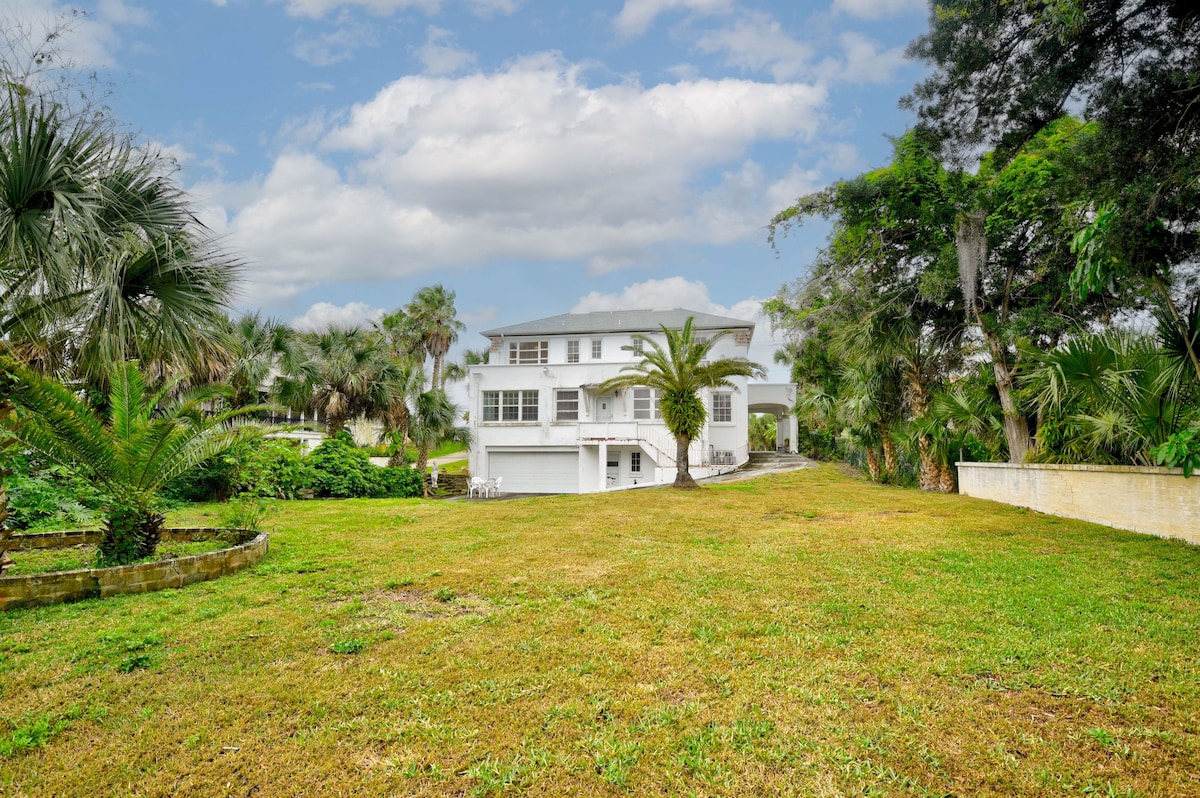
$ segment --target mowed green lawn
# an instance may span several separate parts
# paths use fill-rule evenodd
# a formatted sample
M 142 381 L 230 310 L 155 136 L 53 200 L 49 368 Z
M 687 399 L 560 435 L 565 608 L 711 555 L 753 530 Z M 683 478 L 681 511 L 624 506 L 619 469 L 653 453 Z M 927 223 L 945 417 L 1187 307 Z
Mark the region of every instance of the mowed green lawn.
M 272 550 L 262 564 L 232 578 L 173 591 L 0 615 L 0 794 L 7 796 L 332 795 L 1200 795 L 1199 548 L 963 498 L 868 485 L 831 466 L 687 492 L 666 489 L 492 502 L 332 501 L 286 503 L 271 522 Z

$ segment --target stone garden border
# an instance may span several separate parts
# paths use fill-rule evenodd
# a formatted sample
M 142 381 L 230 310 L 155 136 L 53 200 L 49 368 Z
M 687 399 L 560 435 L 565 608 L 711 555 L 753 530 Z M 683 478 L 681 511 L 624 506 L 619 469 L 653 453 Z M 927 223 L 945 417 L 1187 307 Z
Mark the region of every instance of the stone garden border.
M 263 531 L 247 542 L 233 547 L 180 558 L 108 568 L 83 569 L 32 575 L 0 576 L 0 611 L 18 608 L 42 606 L 120 594 L 148 592 L 184 586 L 234 573 L 262 560 L 269 548 L 269 535 Z M 54 548 L 99 542 L 99 532 L 70 531 L 11 536 L 13 548 Z M 250 530 L 203 528 L 163 529 L 162 541 L 191 541 L 210 538 L 222 533 L 235 532 L 254 533 Z

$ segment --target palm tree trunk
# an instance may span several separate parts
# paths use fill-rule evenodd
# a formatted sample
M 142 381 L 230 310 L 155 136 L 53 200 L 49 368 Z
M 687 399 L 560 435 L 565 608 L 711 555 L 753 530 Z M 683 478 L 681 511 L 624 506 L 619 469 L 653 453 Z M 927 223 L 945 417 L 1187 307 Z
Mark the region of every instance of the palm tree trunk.
M 897 470 L 897 458 L 894 442 L 885 434 L 881 442 L 884 459 L 884 466 L 885 476 L 891 477 L 895 475 Z
M 939 491 L 940 479 L 940 467 L 936 461 L 933 444 L 930 436 L 922 434 L 918 437 L 919 473 L 919 488 L 926 491 Z
M 332 437 L 341 431 L 345 429 L 346 423 L 346 416 L 341 413 L 333 413 L 327 412 L 326 417 L 326 432 L 327 436 Z M 316 415 L 314 412 L 314 420 Z
M 955 493 L 957 488 L 952 467 L 947 463 L 940 466 L 940 481 L 939 488 L 941 492 L 950 493 Z
M 873 482 L 880 482 L 880 467 L 878 454 L 873 448 L 867 447 L 867 465 L 870 478 Z
M 416 469 L 422 480 L 422 494 L 424 498 L 428 498 L 430 493 L 428 480 L 426 478 L 426 470 L 430 448 L 426 445 L 418 446 L 418 452 L 416 464 Z
M 688 454 L 691 439 L 685 435 L 676 435 L 677 449 L 676 457 L 677 467 L 677 473 L 673 486 L 677 488 L 697 488 L 698 486 L 694 479 L 690 474 Z

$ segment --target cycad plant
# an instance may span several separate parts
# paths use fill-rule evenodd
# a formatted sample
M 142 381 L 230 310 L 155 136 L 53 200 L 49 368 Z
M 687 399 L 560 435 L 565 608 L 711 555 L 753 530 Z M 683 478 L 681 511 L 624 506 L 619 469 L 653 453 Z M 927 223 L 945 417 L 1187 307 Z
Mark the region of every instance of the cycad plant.
M 255 426 L 235 424 L 236 418 L 260 410 L 257 405 L 210 415 L 204 409 L 229 393 L 222 385 L 195 389 L 173 397 L 175 382 L 169 382 L 156 389 L 149 388 L 136 363 L 130 362 L 113 371 L 105 414 L 101 414 L 76 392 L 9 359 L 3 366 L 17 421 L 11 428 L 17 444 L 91 479 L 106 499 L 102 510 L 105 520 L 99 556 L 102 565 L 121 565 L 152 554 L 159 541 L 164 520 L 159 492 L 166 484 L 210 458 L 218 456 L 237 443 L 261 431 Z
M 675 487 L 692 488 L 698 487 L 689 472 L 688 451 L 691 442 L 703 429 L 707 416 L 704 404 L 698 394 L 702 388 L 731 387 L 730 377 L 760 376 L 765 372 L 760 365 L 741 359 L 723 358 L 707 361 L 713 346 L 729 332 L 722 331 L 703 341 L 696 340 L 693 331 L 694 318 L 690 316 L 679 330 L 661 326 L 666 342 L 665 348 L 645 335 L 637 334 L 632 337 L 643 345 L 625 345 L 622 349 L 633 352 L 641 352 L 642 358 L 638 363 L 622 368 L 622 373 L 604 382 L 598 390 L 604 392 L 617 388 L 641 386 L 656 389 L 659 395 L 664 422 L 677 442 Z

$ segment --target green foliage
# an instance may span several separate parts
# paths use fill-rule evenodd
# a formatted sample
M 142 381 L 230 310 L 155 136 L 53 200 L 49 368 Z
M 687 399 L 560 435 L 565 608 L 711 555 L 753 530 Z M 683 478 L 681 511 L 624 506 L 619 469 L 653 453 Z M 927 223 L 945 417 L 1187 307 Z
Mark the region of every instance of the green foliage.
M 1150 453 L 1154 458 L 1155 464 L 1164 465 L 1170 468 L 1182 468 L 1185 478 L 1189 478 L 1195 471 L 1200 470 L 1200 424 L 1193 425 L 1170 436 L 1162 443 L 1151 449 Z
M 335 642 L 330 646 L 333 653 L 344 655 L 356 655 L 367 649 L 367 643 L 360 638 L 346 638 Z
M 360 497 L 380 498 L 385 497 L 407 498 L 421 495 L 423 480 L 418 470 L 406 467 L 379 468 L 371 464 L 367 453 L 356 447 L 349 433 L 342 431 L 324 441 L 308 458 L 313 474 L 313 490 L 316 496 L 341 498 Z
M 12 457 L 13 474 L 7 479 L 9 506 L 8 525 L 16 529 L 31 530 L 42 528 L 54 528 L 85 527 L 93 523 L 93 510 L 99 506 L 100 495 L 90 483 L 73 475 L 69 470 L 59 465 L 42 463 L 22 455 Z
M 135 363 L 128 363 L 114 373 L 107 399 L 107 415 L 103 415 L 69 389 L 10 361 L 2 364 L 14 380 L 10 398 L 18 414 L 13 437 L 36 455 L 59 464 L 93 483 L 101 495 L 106 533 L 100 547 L 102 562 L 116 566 L 153 553 L 161 531 L 163 499 L 160 494 L 164 486 L 257 432 L 256 428 L 233 425 L 233 420 L 254 408 L 208 415 L 203 408 L 224 393 L 218 388 L 199 388 L 171 398 L 177 383 L 171 382 L 154 391 L 147 386 Z
M 767 413 L 760 415 L 751 415 L 749 422 L 749 437 L 751 449 L 759 451 L 774 451 L 776 447 L 776 417 Z
M 342 430 L 321 443 L 308 459 L 314 471 L 313 489 L 317 497 L 365 497 L 375 495 L 378 483 L 375 477 L 376 467 L 371 464 L 367 453 L 358 449 L 349 433 Z
M 247 530 L 253 532 L 258 532 L 262 530 L 262 524 L 265 519 L 277 513 L 278 509 L 274 504 L 272 500 L 267 498 L 246 496 L 233 499 L 227 504 L 225 513 L 220 524 L 223 528 L 233 530 Z

